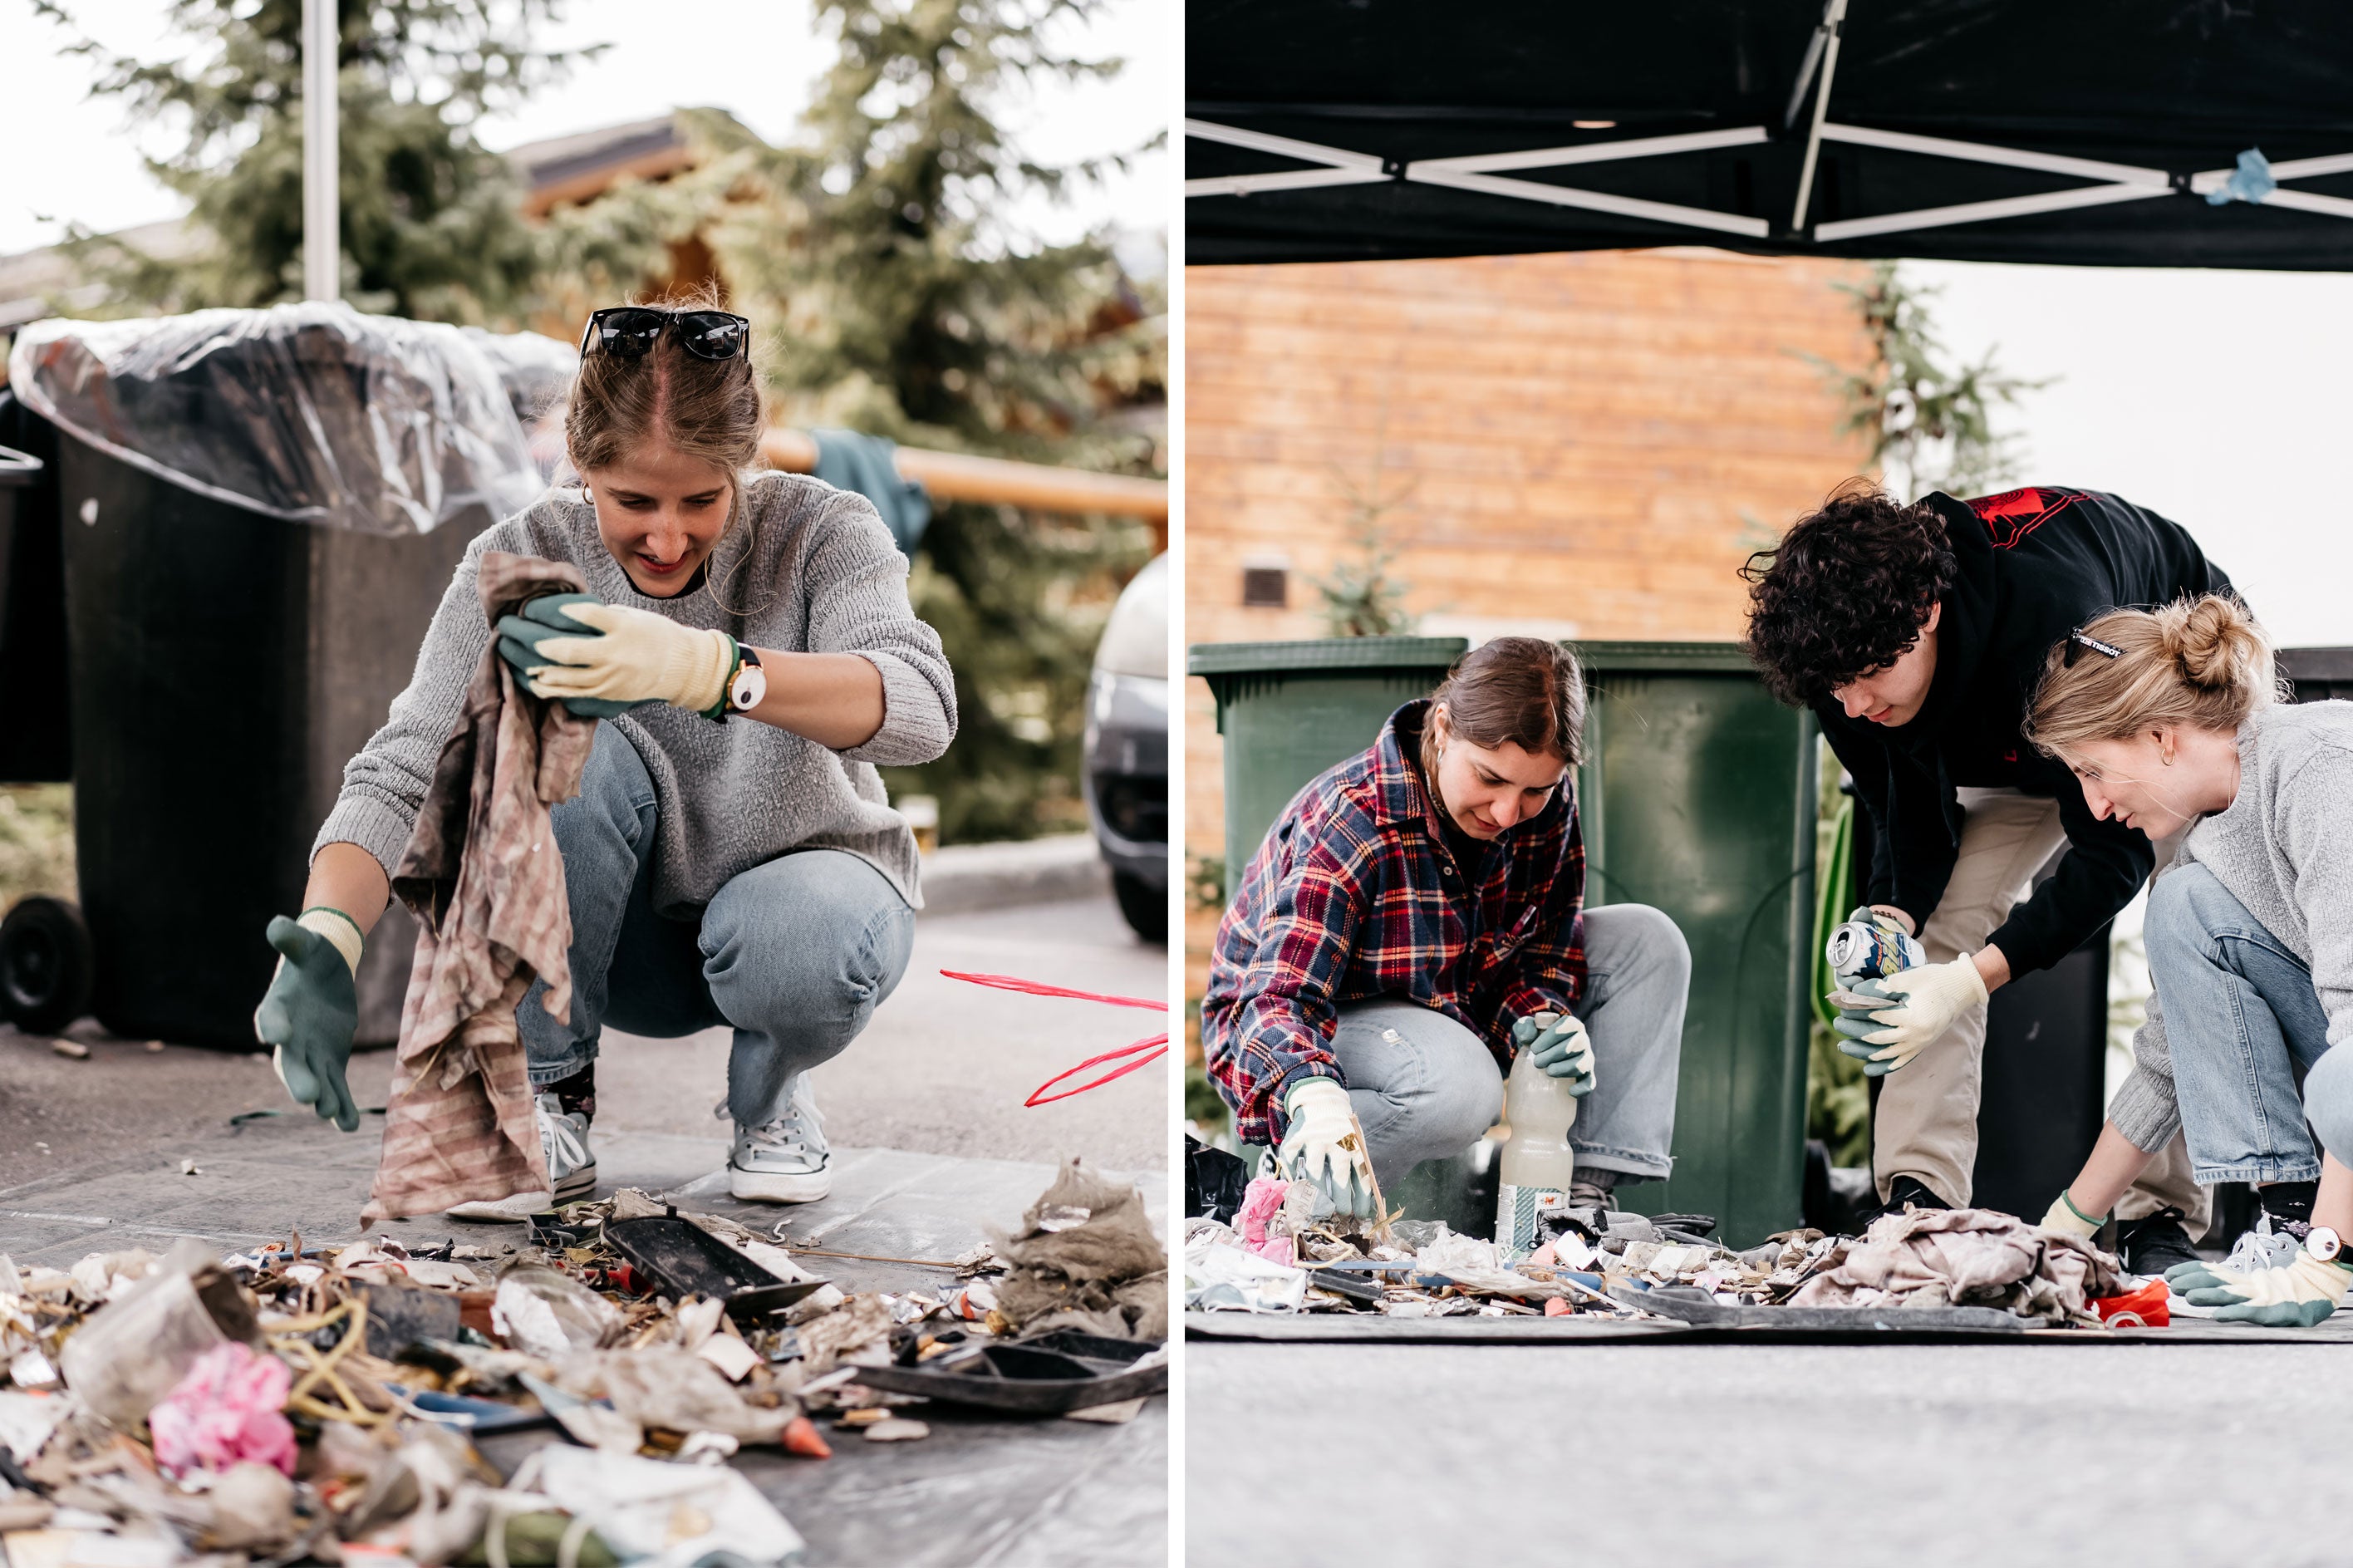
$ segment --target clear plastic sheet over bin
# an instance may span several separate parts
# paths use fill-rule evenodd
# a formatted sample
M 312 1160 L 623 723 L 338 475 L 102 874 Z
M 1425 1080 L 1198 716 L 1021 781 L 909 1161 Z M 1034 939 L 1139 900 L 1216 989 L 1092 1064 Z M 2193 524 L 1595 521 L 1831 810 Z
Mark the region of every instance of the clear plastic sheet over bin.
M 547 482 L 524 424 L 560 397 L 575 362 L 571 346 L 529 334 L 493 334 L 457 326 L 363 314 L 346 305 L 312 302 L 259 310 L 214 309 L 170 318 L 94 322 L 50 319 L 22 329 L 10 356 L 10 385 L 30 408 L 90 446 L 183 488 L 278 519 L 385 535 L 420 535 L 469 514 L 479 523 L 521 511 L 539 496 Z

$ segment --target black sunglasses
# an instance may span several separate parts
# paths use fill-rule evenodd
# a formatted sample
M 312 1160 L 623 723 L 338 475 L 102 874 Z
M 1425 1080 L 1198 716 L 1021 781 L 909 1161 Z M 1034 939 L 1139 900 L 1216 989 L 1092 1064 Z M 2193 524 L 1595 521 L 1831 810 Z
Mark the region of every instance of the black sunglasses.
M 2096 652 L 2112 660 L 2120 658 L 2123 651 L 2118 647 L 2092 637 L 2078 629 L 2071 632 L 2063 658 L 2063 668 L 2072 668 L 2085 648 Z
M 640 306 L 601 308 L 591 314 L 578 351 L 585 357 L 593 341 L 599 352 L 629 360 L 646 355 L 666 327 L 675 332 L 681 348 L 695 357 L 719 363 L 747 353 L 751 323 L 744 318 L 729 313 L 701 310 L 676 312 Z

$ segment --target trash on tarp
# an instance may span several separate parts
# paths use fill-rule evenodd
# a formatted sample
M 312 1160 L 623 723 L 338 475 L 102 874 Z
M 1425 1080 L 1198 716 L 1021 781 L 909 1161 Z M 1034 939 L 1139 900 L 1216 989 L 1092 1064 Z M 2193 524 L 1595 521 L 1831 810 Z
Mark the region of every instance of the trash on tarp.
M 293 1427 L 282 1413 L 293 1378 L 286 1361 L 240 1342 L 228 1342 L 206 1351 L 148 1415 L 155 1460 L 166 1475 L 177 1477 L 195 1470 L 216 1471 L 248 1463 L 270 1466 L 288 1478 L 294 1473 L 297 1446 Z
M 510 1485 L 537 1491 L 575 1520 L 584 1520 L 626 1561 L 649 1563 L 654 1568 L 690 1568 L 717 1553 L 731 1553 L 751 1564 L 778 1564 L 802 1550 L 802 1537 L 745 1477 L 730 1467 L 673 1463 L 586 1449 L 552 1446 L 528 1457 Z
M 1067 1326 L 1112 1338 L 1165 1340 L 1167 1331 L 1167 1258 L 1163 1244 L 1154 1233 L 1138 1189 L 1094 1176 L 1074 1157 L 1027 1213 L 1019 1233 L 994 1234 L 995 1249 L 1010 1266 L 995 1290 L 1003 1317 L 1015 1330 L 1032 1334 Z

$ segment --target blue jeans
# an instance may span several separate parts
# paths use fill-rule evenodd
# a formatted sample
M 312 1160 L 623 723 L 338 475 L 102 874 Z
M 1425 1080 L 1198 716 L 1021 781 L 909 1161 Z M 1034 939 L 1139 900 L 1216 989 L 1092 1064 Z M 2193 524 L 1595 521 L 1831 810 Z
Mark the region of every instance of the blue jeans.
M 1614 1171 L 1623 1181 L 1669 1176 L 1682 1029 L 1691 969 L 1688 945 L 1671 918 L 1649 906 L 1612 905 L 1584 911 L 1588 993 L 1575 1012 L 1587 1024 L 1595 1057 L 1594 1088 L 1579 1108 L 1569 1137 L 1578 1168 Z M 1409 1001 L 1377 999 L 1341 1004 L 1331 1048 L 1370 1148 L 1376 1176 L 1386 1186 L 1423 1160 L 1457 1155 L 1494 1124 L 1502 1108 L 1504 1079 L 1481 1037 L 1441 1012 Z
M 552 808 L 553 832 L 564 862 L 573 932 L 571 1021 L 559 1024 L 541 1005 L 545 985 L 535 981 L 517 1009 L 533 1088 L 558 1083 L 594 1062 L 606 1024 L 638 1035 L 673 1039 L 723 1025 L 734 1030 L 728 1072 L 728 1106 L 733 1119 L 757 1125 L 778 1113 L 793 1077 L 832 1058 L 858 1035 L 904 973 L 912 950 L 914 914 L 888 880 L 869 863 L 841 851 L 797 851 L 743 872 L 723 886 L 693 924 L 657 916 L 649 896 L 658 808 L 653 785 L 634 747 L 610 725 L 599 726 L 577 797 Z
M 2202 865 L 2189 863 L 2163 875 L 2151 888 L 2144 938 L 2165 1029 L 2194 1178 L 2199 1182 L 2310 1181 L 2318 1177 L 2321 1162 L 2306 1118 L 2327 1149 L 2353 1163 L 2353 1054 L 2329 1050 L 2327 1018 L 2307 966 L 2265 927 Z M 2301 1097 L 2295 1078 L 2298 1067 L 2306 1074 Z

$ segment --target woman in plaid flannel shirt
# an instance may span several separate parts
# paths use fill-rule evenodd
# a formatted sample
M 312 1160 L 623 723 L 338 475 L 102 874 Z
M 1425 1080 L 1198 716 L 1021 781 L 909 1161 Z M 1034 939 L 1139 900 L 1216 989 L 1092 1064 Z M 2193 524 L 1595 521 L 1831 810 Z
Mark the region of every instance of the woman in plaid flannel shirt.
M 1660 911 L 1636 904 L 1583 909 L 1584 859 L 1571 770 L 1579 758 L 1583 678 L 1569 651 L 1540 639 L 1505 637 L 1466 653 L 1434 695 L 1398 708 L 1369 750 L 1318 777 L 1291 802 L 1251 860 L 1218 931 L 1201 1023 L 1209 1070 L 1248 1143 L 1271 1146 L 1283 1173 L 1322 1181 L 1341 1211 L 1371 1215 L 1378 1190 L 1424 1160 L 1457 1154 L 1495 1122 L 1504 1072 L 1518 1048 L 1589 1097 L 1574 1127 L 1578 1202 L 1601 1202 L 1617 1181 L 1666 1177 L 1690 955 L 1679 929 Z

